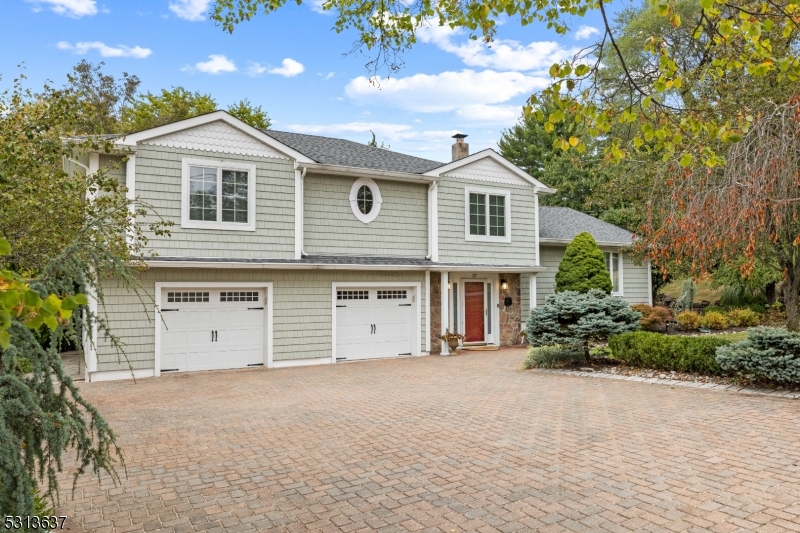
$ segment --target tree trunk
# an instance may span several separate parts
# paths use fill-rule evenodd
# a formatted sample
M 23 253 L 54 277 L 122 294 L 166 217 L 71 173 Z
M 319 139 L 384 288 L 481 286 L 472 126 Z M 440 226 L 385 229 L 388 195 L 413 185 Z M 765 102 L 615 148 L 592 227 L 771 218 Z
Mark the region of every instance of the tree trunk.
M 787 329 L 790 331 L 798 331 L 799 327 L 798 321 L 798 291 L 800 291 L 800 269 L 798 265 L 791 268 L 786 268 L 786 285 L 784 295 L 784 300 L 786 308 L 787 318 Z

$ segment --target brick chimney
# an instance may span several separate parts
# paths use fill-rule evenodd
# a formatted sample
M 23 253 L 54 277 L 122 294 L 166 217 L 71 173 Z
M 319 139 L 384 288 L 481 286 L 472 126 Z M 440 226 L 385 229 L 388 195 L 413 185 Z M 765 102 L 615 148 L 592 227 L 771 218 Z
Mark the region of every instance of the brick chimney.
M 469 156 L 469 144 L 463 141 L 468 135 L 458 133 L 451 137 L 457 140 L 455 142 L 452 146 L 452 161 L 456 161 L 463 158 Z

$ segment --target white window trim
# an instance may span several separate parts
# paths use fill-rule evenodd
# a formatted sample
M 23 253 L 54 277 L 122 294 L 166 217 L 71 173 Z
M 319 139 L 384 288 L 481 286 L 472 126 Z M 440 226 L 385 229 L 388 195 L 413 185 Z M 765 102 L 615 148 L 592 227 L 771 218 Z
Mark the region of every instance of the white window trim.
M 237 162 L 189 158 L 182 158 L 181 208 L 181 227 L 186 228 L 243 231 L 256 231 L 255 221 L 256 217 L 255 209 L 256 203 L 256 165 Z M 244 170 L 248 172 L 248 223 L 242 223 L 215 221 L 202 221 L 190 220 L 189 213 L 190 173 L 189 166 L 200 166 L 210 168 L 216 168 L 218 173 L 218 192 L 220 196 L 218 204 L 218 220 L 221 216 L 221 184 L 219 183 L 221 170 Z
M 608 250 L 603 253 L 618 254 L 618 264 L 619 270 L 618 274 L 619 284 L 619 291 L 613 291 L 612 289 L 611 296 L 623 296 L 624 292 L 623 287 L 624 287 L 623 278 L 624 267 L 623 266 L 623 253 L 616 251 Z M 609 271 L 613 284 L 613 274 Z M 613 264 L 611 261 L 609 264 Z M 604 259 L 605 262 L 605 256 Z
M 510 191 L 479 187 L 468 187 L 465 187 L 465 240 L 470 241 L 511 243 L 511 195 Z M 470 235 L 470 205 L 469 198 L 472 193 L 499 196 L 504 196 L 506 209 L 505 216 L 505 236 L 502 237 L 486 235 Z M 487 197 L 486 208 L 486 231 L 489 232 L 489 204 Z
M 349 200 L 353 214 L 363 223 L 368 224 L 377 218 L 381 208 L 382 202 L 382 197 L 379 189 L 377 185 L 372 179 L 366 178 L 360 178 L 354 182 L 349 195 Z M 371 189 L 373 194 L 373 205 L 371 211 L 365 214 L 360 211 L 357 200 L 357 195 L 360 188 L 366 185 Z

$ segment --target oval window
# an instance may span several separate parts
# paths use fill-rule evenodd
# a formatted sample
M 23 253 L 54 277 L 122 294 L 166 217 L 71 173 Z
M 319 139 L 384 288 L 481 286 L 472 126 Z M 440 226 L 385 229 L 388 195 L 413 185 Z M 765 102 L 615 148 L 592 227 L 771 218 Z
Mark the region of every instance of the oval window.
M 367 185 L 362 185 L 358 191 L 357 195 L 357 199 L 358 207 L 361 213 L 366 215 L 370 213 L 372 209 L 373 205 L 373 197 L 372 190 Z

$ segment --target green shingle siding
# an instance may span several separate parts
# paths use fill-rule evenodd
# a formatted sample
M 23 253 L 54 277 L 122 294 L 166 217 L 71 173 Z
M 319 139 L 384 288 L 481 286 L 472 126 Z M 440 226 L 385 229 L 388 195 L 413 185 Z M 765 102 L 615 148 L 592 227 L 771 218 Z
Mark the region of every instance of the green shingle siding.
M 534 190 L 532 186 L 519 186 L 503 183 L 492 183 L 445 177 L 439 182 L 438 202 L 439 232 L 439 262 L 466 262 L 482 264 L 530 265 L 536 264 L 535 209 Z M 465 187 L 478 187 L 486 189 L 508 190 L 511 194 L 511 219 L 510 223 L 511 243 L 467 241 L 465 237 Z
M 142 202 L 150 205 L 163 219 L 175 223 L 170 229 L 172 237 L 161 237 L 148 233 L 148 247 L 161 256 L 268 258 L 290 259 L 294 257 L 294 222 L 295 182 L 293 165 L 290 160 L 228 154 L 212 154 L 200 151 L 153 146 L 140 146 L 136 158 L 136 194 Z M 242 162 L 256 165 L 256 231 L 233 231 L 181 228 L 181 164 L 184 157 L 223 161 Z M 158 219 L 152 214 L 142 222 L 148 223 Z
M 627 254 L 623 254 L 623 292 L 622 299 L 632 304 L 648 302 L 648 290 L 647 269 L 646 265 L 636 266 Z M 540 250 L 541 258 L 541 266 L 545 267 L 547 271 L 537 274 L 537 302 L 542 305 L 548 295 L 555 293 L 555 278 L 560 262 L 563 257 L 566 247 L 546 246 L 541 246 Z
M 349 199 L 350 191 L 356 178 L 350 178 L 320 175 L 307 175 L 305 179 L 304 218 L 304 251 L 310 254 L 327 255 L 354 255 L 424 257 L 428 254 L 427 185 L 379 180 L 375 181 L 382 197 L 382 203 L 378 217 L 368 224 L 357 219 L 352 211 Z
M 124 186 L 126 185 L 126 164 L 122 161 L 123 157 L 121 156 L 104 154 L 99 154 L 99 167 L 102 169 L 106 169 L 108 175 L 116 177 L 119 183 Z
M 385 282 L 389 285 L 402 282 L 419 282 L 421 287 L 420 304 L 423 324 L 426 324 L 424 272 L 302 270 L 286 271 L 261 270 L 159 269 L 154 268 L 139 275 L 146 294 L 144 300 L 150 313 L 150 321 L 138 297 L 130 293 L 113 280 L 104 282 L 105 306 L 100 309 L 105 315 L 113 333 L 124 341 L 126 353 L 134 369 L 154 368 L 155 326 L 153 313 L 156 282 L 272 282 L 274 291 L 273 312 L 273 360 L 277 362 L 295 359 L 330 358 L 332 337 L 332 282 Z M 98 345 L 98 371 L 125 370 L 129 367 L 125 361 L 118 361 L 118 357 L 108 340 L 100 338 Z M 421 349 L 424 350 L 424 334 L 420 331 Z

